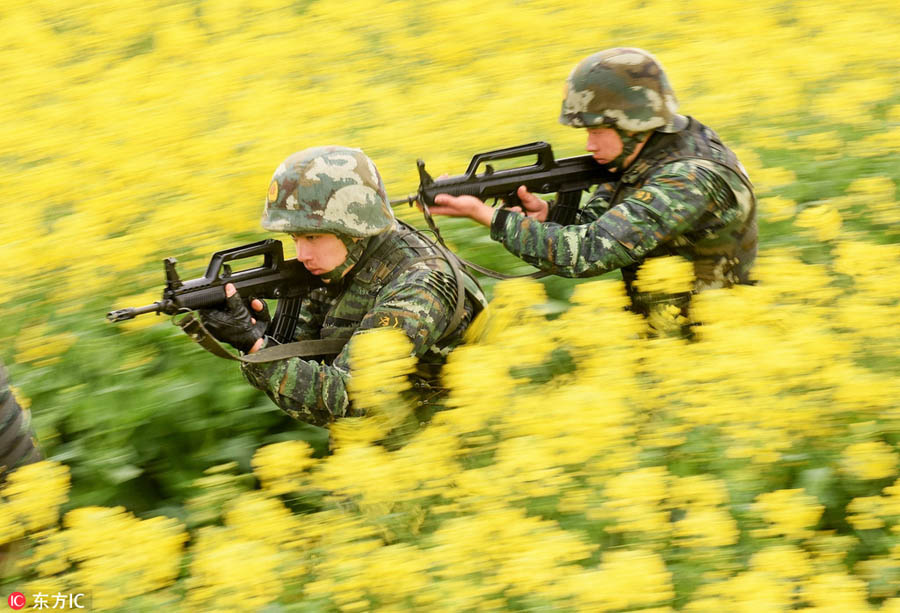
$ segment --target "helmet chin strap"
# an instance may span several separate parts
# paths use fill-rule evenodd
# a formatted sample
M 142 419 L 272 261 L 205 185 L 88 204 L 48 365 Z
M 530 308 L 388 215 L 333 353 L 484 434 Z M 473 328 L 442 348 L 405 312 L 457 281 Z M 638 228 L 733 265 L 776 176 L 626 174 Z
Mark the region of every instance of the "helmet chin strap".
M 622 152 L 605 166 L 616 169 L 620 172 L 623 171 L 626 159 L 633 154 L 636 148 L 644 141 L 649 132 L 631 132 L 620 129 L 616 127 L 611 127 L 619 136 L 622 142 L 623 146 Z
M 366 249 L 371 237 L 356 239 L 339 234 L 335 234 L 342 242 L 347 250 L 347 256 L 343 262 L 330 271 L 320 274 L 319 278 L 328 283 L 336 282 L 343 278 L 347 271 L 353 267 L 361 258 Z

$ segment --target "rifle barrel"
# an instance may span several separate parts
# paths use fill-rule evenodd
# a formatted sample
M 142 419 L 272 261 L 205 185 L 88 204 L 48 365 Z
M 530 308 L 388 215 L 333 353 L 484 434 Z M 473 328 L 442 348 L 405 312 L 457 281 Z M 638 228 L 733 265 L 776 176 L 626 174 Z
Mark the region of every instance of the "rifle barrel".
M 407 204 L 411 206 L 417 201 L 417 194 L 411 194 L 411 195 L 398 199 L 390 200 L 390 205 L 393 206 L 401 204 Z
M 106 316 L 107 319 L 112 322 L 117 322 L 132 319 L 138 315 L 155 312 L 160 313 L 163 309 L 163 304 L 160 302 L 156 302 L 152 304 L 140 307 L 133 307 L 116 310 L 109 312 Z

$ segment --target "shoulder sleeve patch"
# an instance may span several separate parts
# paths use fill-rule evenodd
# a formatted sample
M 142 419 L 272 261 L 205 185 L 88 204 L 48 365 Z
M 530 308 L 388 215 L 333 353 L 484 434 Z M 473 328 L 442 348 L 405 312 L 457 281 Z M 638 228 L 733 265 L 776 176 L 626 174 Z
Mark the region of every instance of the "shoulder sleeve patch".
M 653 195 L 645 190 L 638 190 L 632 194 L 631 197 L 639 200 L 643 202 L 648 203 L 653 200 Z

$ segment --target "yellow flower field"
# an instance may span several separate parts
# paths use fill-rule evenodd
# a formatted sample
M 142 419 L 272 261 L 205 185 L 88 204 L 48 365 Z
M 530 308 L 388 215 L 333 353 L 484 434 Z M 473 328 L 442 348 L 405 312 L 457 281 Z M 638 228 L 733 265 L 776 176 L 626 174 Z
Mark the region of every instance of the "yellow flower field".
M 900 209 L 897 199 L 900 93 L 897 86 L 900 9 L 895 2 L 722 2 L 625 1 L 612 6 L 575 0 L 419 1 L 244 0 L 146 1 L 11 0 L 0 5 L 0 68 L 5 79 L 0 104 L 0 234 L 3 360 L 26 395 L 50 460 L 15 471 L 0 491 L 0 539 L 14 555 L 0 560 L 6 592 L 89 593 L 94 610 L 265 611 L 900 611 Z M 752 286 L 710 291 L 694 298 L 695 340 L 665 334 L 681 328 L 680 314 L 660 311 L 648 321 L 621 309 L 628 301 L 618 281 L 605 279 L 567 285 L 562 308 L 557 285 L 518 280 L 491 285 L 492 305 L 468 343 L 451 353 L 444 375 L 449 405 L 425 427 L 382 445 L 413 412 L 402 396 L 410 363 L 404 339 L 373 333 L 354 346 L 353 396 L 370 414 L 333 427 L 334 454 L 318 458 L 305 442 L 250 429 L 276 409 L 246 392 L 239 373 L 202 354 L 153 317 L 115 330 L 101 322 L 106 310 L 158 300 L 162 257 L 177 255 L 182 274 L 199 273 L 214 250 L 265 237 L 258 222 L 271 171 L 291 152 L 323 143 L 360 147 L 376 161 L 393 198 L 414 191 L 416 157 L 435 172 L 461 172 L 475 152 L 538 140 L 551 142 L 558 157 L 583 153 L 583 133 L 556 124 L 563 80 L 579 58 L 609 46 L 643 46 L 663 61 L 684 111 L 716 129 L 740 154 L 760 197 L 761 245 Z M 637 282 L 653 291 L 674 291 L 691 282 L 685 262 L 668 258 L 648 265 Z M 502 261 L 480 233 L 448 221 L 449 242 L 467 256 Z M 207 378 L 223 389 L 230 413 L 207 407 L 224 400 L 202 385 Z M 160 488 L 154 505 L 141 506 L 140 482 Z M 405 207 L 397 215 L 422 225 Z

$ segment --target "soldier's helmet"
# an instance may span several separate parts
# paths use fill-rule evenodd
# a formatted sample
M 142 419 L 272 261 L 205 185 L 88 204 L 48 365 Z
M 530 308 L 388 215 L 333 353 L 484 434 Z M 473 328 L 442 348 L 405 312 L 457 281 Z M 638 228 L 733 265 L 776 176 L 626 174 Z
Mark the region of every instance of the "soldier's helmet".
M 631 132 L 640 132 L 654 130 L 665 132 L 678 132 L 687 125 L 687 118 L 677 113 L 678 103 L 662 67 L 655 57 L 642 49 L 620 47 L 601 51 L 586 58 L 577 64 L 567 79 L 559 122 L 574 127 L 597 127 L 608 126 Z
M 292 154 L 276 170 L 269 185 L 261 224 L 266 230 L 301 234 L 330 233 L 355 238 L 375 236 L 394 224 L 394 217 L 383 182 L 374 164 L 361 150 L 338 146 L 325 146 L 311 148 Z

